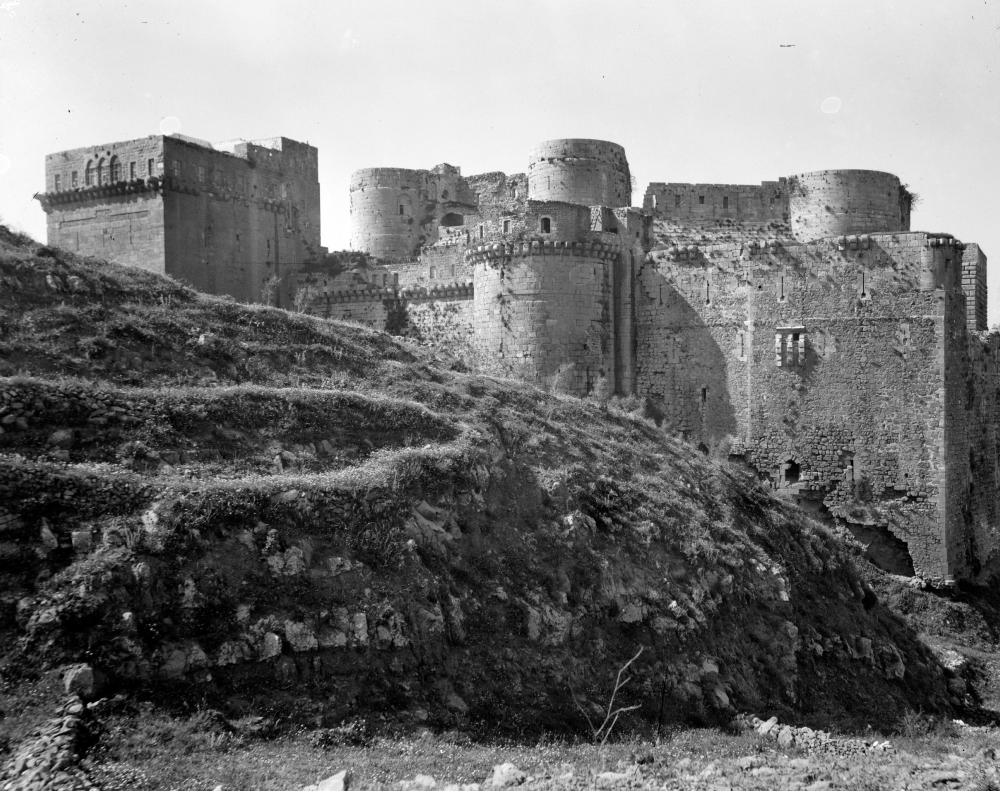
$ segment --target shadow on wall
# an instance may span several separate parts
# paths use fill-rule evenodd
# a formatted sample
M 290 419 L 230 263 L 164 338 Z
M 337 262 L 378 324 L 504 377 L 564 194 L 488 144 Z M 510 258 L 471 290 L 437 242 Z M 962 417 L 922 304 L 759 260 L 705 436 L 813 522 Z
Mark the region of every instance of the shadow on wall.
M 637 323 L 637 346 L 640 356 L 639 386 L 642 393 L 649 396 L 665 423 L 689 441 L 710 448 L 737 432 L 737 423 L 730 392 L 729 362 L 725 345 L 732 334 L 730 326 L 720 323 L 713 326 L 690 303 L 688 297 L 654 267 L 641 275 L 644 294 L 636 298 L 647 302 L 646 306 L 636 306 L 641 310 Z

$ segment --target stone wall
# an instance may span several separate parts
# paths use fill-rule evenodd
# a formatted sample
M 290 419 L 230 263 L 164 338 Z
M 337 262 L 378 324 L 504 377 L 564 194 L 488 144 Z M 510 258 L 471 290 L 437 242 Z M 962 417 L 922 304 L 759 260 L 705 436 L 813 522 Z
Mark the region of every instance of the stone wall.
M 631 205 L 631 176 L 624 148 L 617 144 L 599 140 L 579 139 L 560 139 L 541 142 L 532 151 L 529 158 L 528 181 L 528 196 L 535 201 L 556 201 L 588 206 L 622 207 Z
M 165 274 L 164 219 L 161 196 L 152 183 L 162 175 L 163 137 L 153 136 L 136 140 L 68 150 L 45 156 L 46 192 L 43 204 L 47 212 L 47 237 L 49 245 Z
M 823 170 L 795 175 L 788 178 L 789 201 L 792 229 L 795 238 L 804 241 L 837 235 L 909 231 L 911 198 L 896 176 L 884 172 L 860 170 Z
M 320 213 L 317 149 L 285 138 L 226 144 L 230 150 L 219 150 L 206 143 L 174 136 L 156 137 L 61 152 L 46 157 L 46 179 L 51 191 L 41 198 L 48 215 L 49 244 L 174 276 L 209 294 L 226 294 L 243 301 L 261 301 L 265 283 L 274 276 L 283 281 L 275 296 L 280 306 L 290 307 L 289 275 L 299 263 L 315 258 L 320 249 Z
M 416 256 L 423 245 L 431 245 L 444 235 L 465 234 L 465 227 L 478 221 L 477 194 L 455 166 L 441 164 L 430 170 L 415 170 L 396 168 L 370 168 L 359 170 L 352 174 L 350 187 L 351 205 L 351 248 L 388 260 L 405 259 Z
M 755 221 L 761 222 L 786 220 L 788 215 L 788 194 L 786 180 L 782 178 L 775 182 L 764 182 L 758 185 L 714 184 L 651 183 L 647 188 L 642 207 L 658 218 L 683 222 L 685 226 L 693 227 L 721 225 L 724 220 L 739 222 Z
M 958 277 L 960 251 L 950 239 L 919 234 L 895 234 L 782 246 L 718 245 L 682 253 L 654 252 L 640 274 L 636 308 L 639 394 L 650 398 L 671 427 L 708 446 L 726 440 L 775 488 L 803 501 L 818 503 L 861 535 L 877 535 L 885 552 L 903 541 L 917 573 L 941 580 L 966 569 L 951 540 L 966 533 L 955 521 L 965 499 L 944 467 L 957 439 L 945 443 L 949 424 L 943 402 L 960 404 L 953 391 L 959 384 L 944 365 L 947 343 L 964 344 L 964 314 L 954 309 L 964 299 Z
M 606 379 L 610 393 L 614 388 L 613 311 L 611 269 L 621 247 L 607 241 L 553 242 L 547 240 L 513 244 L 493 243 L 469 252 L 475 264 L 474 332 L 476 346 L 484 356 L 514 375 L 546 385 L 558 375 L 557 388 L 579 395 L 590 393 Z
M 987 257 L 978 244 L 972 243 L 966 245 L 962 258 L 962 283 L 966 296 L 966 304 L 967 324 L 970 331 L 984 331 L 988 329 L 987 305 Z

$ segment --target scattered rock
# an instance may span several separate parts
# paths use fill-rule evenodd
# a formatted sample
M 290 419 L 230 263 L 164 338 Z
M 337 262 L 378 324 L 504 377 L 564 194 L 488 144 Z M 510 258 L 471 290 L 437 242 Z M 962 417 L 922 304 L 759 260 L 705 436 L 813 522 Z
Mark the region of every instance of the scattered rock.
M 84 700 L 93 699 L 95 695 L 95 676 L 93 668 L 85 663 L 71 667 L 65 671 L 63 678 L 65 691 L 69 694 L 76 695 Z
M 507 762 L 493 767 L 493 773 L 490 780 L 490 784 L 495 788 L 517 785 L 524 783 L 527 777 L 525 773 L 518 769 L 514 764 Z

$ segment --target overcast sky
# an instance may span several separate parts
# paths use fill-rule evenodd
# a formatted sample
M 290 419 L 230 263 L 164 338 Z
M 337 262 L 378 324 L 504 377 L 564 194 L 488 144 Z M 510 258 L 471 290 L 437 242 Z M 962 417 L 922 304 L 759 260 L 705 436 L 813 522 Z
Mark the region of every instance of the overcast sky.
M 352 170 L 373 166 L 425 168 L 447 161 L 468 174 L 486 171 L 524 172 L 532 144 L 556 137 L 590 137 L 623 144 L 638 185 L 632 201 L 638 204 L 649 181 L 755 183 L 802 171 L 832 168 L 880 169 L 895 173 L 923 198 L 913 216 L 912 229 L 947 232 L 981 244 L 991 259 L 990 323 L 1000 322 L 1000 230 L 993 201 L 1000 174 L 1000 0 L 670 1 L 507 0 L 503 2 L 335 0 L 160 0 L 143 2 L 0 0 L 0 220 L 44 240 L 46 217 L 32 196 L 44 188 L 44 155 L 54 151 L 157 134 L 165 117 L 179 118 L 181 133 L 213 141 L 284 135 L 319 147 L 323 243 L 334 250 L 348 247 L 348 183 Z

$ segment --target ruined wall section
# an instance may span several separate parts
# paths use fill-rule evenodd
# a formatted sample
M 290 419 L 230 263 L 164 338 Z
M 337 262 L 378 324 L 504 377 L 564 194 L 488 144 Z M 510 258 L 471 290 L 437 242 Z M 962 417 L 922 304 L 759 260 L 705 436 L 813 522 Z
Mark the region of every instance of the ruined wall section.
M 161 184 L 164 138 L 158 135 L 136 140 L 85 147 L 47 155 L 45 162 L 46 194 L 40 198 L 47 217 L 47 240 L 49 245 L 165 274 L 164 217 Z
M 413 170 L 398 168 L 370 168 L 357 171 L 351 177 L 351 248 L 368 253 L 382 259 L 406 261 L 419 255 L 422 247 L 432 245 L 442 239 L 456 240 L 467 237 L 468 228 L 479 222 L 477 193 L 457 167 L 443 163 L 430 170 Z
M 602 205 L 612 207 L 631 206 L 631 176 L 624 148 L 617 144 L 606 141 L 585 139 L 560 139 L 542 142 L 532 150 L 529 158 L 528 181 L 528 198 L 537 201 L 556 201 L 588 206 Z
M 764 182 L 760 185 L 651 183 L 646 191 L 642 207 L 654 217 L 654 246 L 665 248 L 676 245 L 734 242 L 752 238 L 791 239 L 787 186 L 785 178 L 775 182 Z
M 987 297 L 987 257 L 977 243 L 967 243 L 963 252 L 962 261 L 962 284 L 966 297 L 966 303 L 967 325 L 970 331 L 977 332 L 988 330 Z
M 796 239 L 805 241 L 834 236 L 909 231 L 910 219 L 911 197 L 895 175 L 883 172 L 862 170 L 824 170 L 795 175 L 788 178 L 789 202 L 792 231 Z
M 688 250 L 676 257 L 657 251 L 642 270 L 637 308 L 640 394 L 649 396 L 676 430 L 708 445 L 732 433 L 734 452 L 742 454 L 776 488 L 799 498 L 821 502 L 829 512 L 891 553 L 902 542 L 918 573 L 943 580 L 950 572 L 945 559 L 945 466 L 944 388 L 945 281 L 921 256 L 928 236 L 923 233 L 836 239 L 809 245 L 725 245 Z

